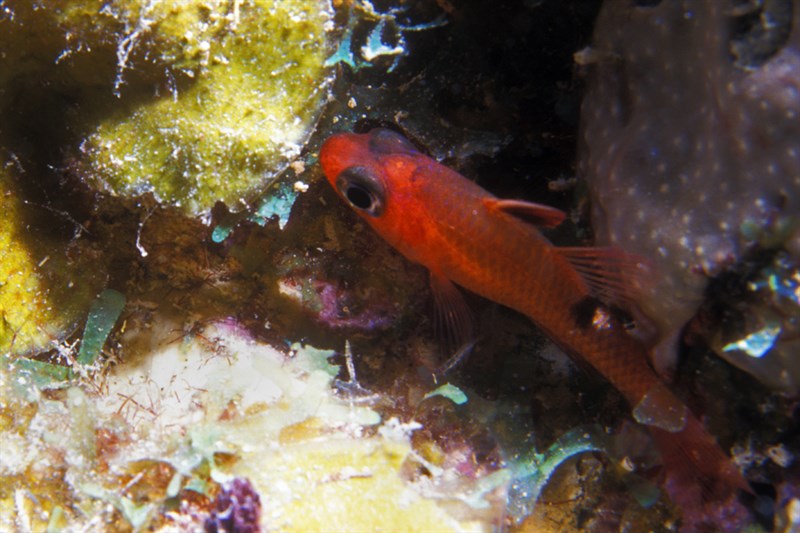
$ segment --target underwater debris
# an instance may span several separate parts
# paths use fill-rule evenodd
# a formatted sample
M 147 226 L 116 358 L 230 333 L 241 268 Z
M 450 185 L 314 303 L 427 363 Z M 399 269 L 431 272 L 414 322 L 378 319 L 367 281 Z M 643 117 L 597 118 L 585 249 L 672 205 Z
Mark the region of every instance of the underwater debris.
M 381 397 L 360 384 L 357 378 L 353 355 L 349 340 L 345 340 L 344 356 L 345 360 L 345 367 L 347 371 L 347 380 L 335 379 L 334 386 L 338 393 L 352 403 L 368 403 L 375 404 Z
M 105 488 L 91 483 L 86 483 L 80 486 L 80 490 L 83 495 L 97 501 L 106 503 L 113 507 L 122 517 L 126 525 L 135 531 L 139 531 L 148 526 L 154 516 L 157 506 L 152 503 L 137 503 L 128 497 L 120 495 L 114 491 Z
M 516 523 L 520 523 L 528 516 L 532 514 L 542 491 L 553 474 L 565 461 L 579 454 L 593 451 L 608 453 L 608 447 L 605 443 L 605 435 L 597 428 L 577 428 L 564 434 L 543 453 L 539 453 L 534 449 L 524 455 L 519 455 L 509 461 L 513 476 L 509 490 L 508 501 L 508 510 L 512 518 Z
M 315 277 L 309 276 L 313 262 L 307 255 L 299 256 L 293 253 L 276 258 L 275 262 L 279 276 L 278 289 L 280 294 L 293 301 L 322 324 L 331 329 L 371 331 L 389 329 L 403 310 L 402 303 L 413 296 L 400 287 L 385 287 L 377 289 L 362 287 L 354 291 L 337 279 L 326 279 L 321 271 Z
M 599 243 L 618 246 L 652 261 L 657 281 L 641 290 L 635 301 L 644 314 L 639 323 L 654 327 L 653 340 L 659 342 L 656 364 L 664 371 L 672 370 L 684 327 L 701 305 L 710 279 L 747 260 L 762 249 L 785 249 L 797 261 L 798 213 L 800 209 L 800 120 L 800 99 L 796 90 L 800 68 L 800 4 L 795 0 L 767 2 L 634 2 L 612 0 L 605 2 L 597 22 L 592 47 L 602 56 L 587 67 L 590 79 L 582 110 L 581 141 L 581 173 L 590 186 L 593 226 Z M 773 357 L 739 357 L 740 350 L 717 349 L 717 353 L 771 386 L 783 382 L 780 373 L 798 367 L 788 351 L 776 351 Z M 764 327 L 748 327 L 749 334 Z
M 747 371 L 772 388 L 791 395 L 800 391 L 800 365 L 794 363 L 800 344 L 800 265 L 787 251 L 780 251 L 772 255 L 768 260 L 756 265 L 754 273 L 732 271 L 725 274 L 729 279 L 721 288 L 711 285 L 708 296 L 710 301 L 706 306 L 714 319 L 713 325 L 702 330 L 711 348 L 730 363 Z
M 355 71 L 375 65 L 377 58 L 393 58 L 386 72 L 392 73 L 399 64 L 400 60 L 408 54 L 408 47 L 404 33 L 422 31 L 440 27 L 448 22 L 444 14 L 429 22 L 416 24 L 403 24 L 398 21 L 397 17 L 405 12 L 409 7 L 403 6 L 389 9 L 385 12 L 378 11 L 369 0 L 357 0 L 347 3 L 347 25 L 335 52 L 325 60 L 325 66 L 332 66 L 342 62 Z M 363 34 L 366 32 L 363 45 L 359 47 L 353 44 L 354 36 Z
M 271 195 L 267 199 L 266 198 L 249 219 L 263 226 L 270 217 L 277 217 L 280 229 L 283 229 L 288 221 L 290 211 L 300 191 L 292 184 L 280 184 Z
M 250 213 L 244 213 L 240 215 L 228 216 L 213 228 L 211 236 L 213 242 L 221 243 L 227 239 L 236 226 L 242 219 L 246 219 L 263 227 L 273 218 L 277 218 L 279 227 L 282 231 L 288 222 L 291 210 L 299 194 L 307 191 L 308 187 L 305 183 L 299 180 L 293 183 L 278 181 L 282 175 L 279 175 L 266 186 L 266 192 L 260 201 L 256 202 L 257 207 Z
M 274 193 L 264 200 L 254 213 L 249 216 L 248 220 L 255 222 L 263 226 L 273 217 L 277 217 L 280 229 L 283 229 L 288 221 L 290 210 L 297 196 L 297 192 L 285 185 L 281 185 L 276 188 Z M 212 231 L 211 237 L 213 242 L 220 243 L 224 242 L 230 235 L 239 221 L 237 217 L 226 217 L 231 219 L 216 225 Z
M 6 364 L 13 373 L 12 386 L 16 388 L 21 396 L 26 397 L 32 401 L 36 399 L 38 391 L 53 388 L 62 388 L 68 386 L 69 382 L 73 375 L 69 367 L 22 357 L 17 358 L 11 363 L 7 358 L 3 357 L 0 364 Z
M 32 401 L 37 398 L 39 390 L 58 389 L 67 387 L 77 375 L 86 377 L 88 371 L 97 369 L 96 363 L 103 347 L 125 304 L 125 299 L 122 294 L 111 289 L 105 289 L 91 305 L 82 336 L 80 340 L 80 348 L 76 350 L 77 341 L 70 343 L 64 341 L 60 343 L 52 341 L 50 347 L 56 354 L 58 360 L 42 361 L 26 357 L 8 358 L 5 354 L 0 358 L 14 375 L 13 385 L 21 395 Z
M 752 357 L 760 358 L 765 354 L 772 349 L 781 330 L 779 326 L 775 324 L 769 324 L 762 329 L 747 335 L 743 338 L 734 342 L 731 342 L 722 347 L 722 352 L 741 351 Z
M 436 389 L 428 393 L 423 397 L 423 401 L 431 397 L 440 396 L 448 399 L 457 405 L 461 405 L 467 402 L 468 398 L 464 392 L 456 386 L 449 383 L 447 383 L 440 386 Z

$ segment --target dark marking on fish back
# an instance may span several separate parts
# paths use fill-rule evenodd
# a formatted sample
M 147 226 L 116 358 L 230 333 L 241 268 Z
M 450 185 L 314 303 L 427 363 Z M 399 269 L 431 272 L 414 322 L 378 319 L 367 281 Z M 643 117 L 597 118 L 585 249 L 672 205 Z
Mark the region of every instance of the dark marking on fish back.
M 587 296 L 571 307 L 571 313 L 578 327 L 582 329 L 587 329 L 593 326 L 593 322 L 597 313 L 597 309 L 606 308 L 599 298 L 592 296 Z

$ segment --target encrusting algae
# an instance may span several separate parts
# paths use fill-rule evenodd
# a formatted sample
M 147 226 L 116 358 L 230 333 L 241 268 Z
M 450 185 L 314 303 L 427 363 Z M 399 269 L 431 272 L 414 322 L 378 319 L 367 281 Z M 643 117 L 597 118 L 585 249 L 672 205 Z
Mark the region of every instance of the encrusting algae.
M 158 98 L 137 108 L 132 114 L 102 121 L 81 147 L 85 171 L 91 184 L 118 194 L 134 195 L 151 191 L 159 201 L 182 207 L 187 213 L 206 214 L 217 200 L 240 210 L 250 198 L 297 155 L 309 135 L 325 99 L 327 43 L 325 25 L 330 16 L 324 2 L 287 2 L 265 0 L 237 3 L 238 9 L 231 13 L 230 2 L 196 5 L 155 3 L 146 15 L 147 29 L 137 30 L 156 43 L 163 65 L 172 78 L 169 86 Z
M 154 332 L 160 347 L 143 362 L 131 361 L 114 368 L 91 394 L 78 387 L 44 391 L 33 386 L 14 385 L 13 367 L 0 369 L 0 444 L 4 451 L 0 463 L 0 528 L 13 528 L 15 523 L 28 523 L 32 529 L 76 527 L 100 523 L 135 529 L 199 528 L 209 519 L 212 500 L 231 483 L 245 478 L 263 502 L 262 522 L 283 531 L 312 531 L 328 529 L 366 529 L 401 526 L 405 530 L 484 530 L 487 521 L 498 521 L 506 476 L 486 486 L 489 472 L 463 480 L 453 490 L 457 462 L 446 463 L 448 453 L 432 464 L 413 449 L 410 435 L 423 426 L 384 417 L 356 397 L 337 392 L 339 367 L 329 362 L 336 352 L 295 344 L 286 354 L 252 340 L 246 333 L 229 324 L 212 324 L 194 336 L 171 341 L 171 325 L 163 324 Z M 450 483 L 451 490 L 435 490 L 440 483 Z M 392 402 L 373 395 L 371 403 Z M 57 480 L 58 491 L 44 480 Z M 459 500 L 469 502 L 453 511 Z
M 50 349 L 62 342 L 73 332 L 83 318 L 98 287 L 104 280 L 102 266 L 94 265 L 92 269 L 86 269 L 89 256 L 71 256 L 65 244 L 36 223 L 36 219 L 42 209 L 38 206 L 26 205 L 17 192 L 12 161 L 0 166 L 0 209 L 6 222 L 0 225 L 0 337 L 0 355 L 9 353 L 20 354 Z
M 110 2 L 41 1 L 34 7 L 28 2 L 4 2 L 5 15 L 0 18 L 0 47 L 8 51 L 0 60 L 0 82 L 6 89 L 0 98 L 0 109 L 18 108 L 51 115 L 65 124 L 52 135 L 84 134 L 72 139 L 73 171 L 94 188 L 118 195 L 135 196 L 150 192 L 163 203 L 180 207 L 187 214 L 206 215 L 218 200 L 239 211 L 299 153 L 319 115 L 330 84 L 330 69 L 323 64 L 329 53 L 327 25 L 332 15 L 326 1 L 151 1 L 133 0 Z M 42 88 L 29 86 L 43 77 L 55 90 L 42 97 Z M 55 110 L 34 100 L 41 98 Z M 16 133 L 4 127 L 3 135 Z
M 0 286 L 0 308 L 2 312 L 0 323 L 0 350 L 6 352 L 11 350 L 25 352 L 34 347 L 42 347 L 52 338 L 42 329 L 58 327 L 54 325 L 54 318 L 36 269 L 36 261 L 17 238 L 17 229 L 12 225 L 3 223 L 0 235 L 0 254 L 3 258 L 2 263 L 2 282 Z M 19 208 L 18 201 L 3 174 L 0 178 L 0 209 L 9 220 L 19 220 Z

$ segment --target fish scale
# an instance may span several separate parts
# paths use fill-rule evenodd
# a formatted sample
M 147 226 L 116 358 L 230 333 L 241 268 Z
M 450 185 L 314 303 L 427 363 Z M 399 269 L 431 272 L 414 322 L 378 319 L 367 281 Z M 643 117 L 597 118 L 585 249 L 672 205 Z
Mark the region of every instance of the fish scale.
M 434 170 L 422 167 L 418 173 L 438 176 L 435 180 L 428 179 L 420 188 L 419 195 L 430 198 L 451 197 L 452 201 L 431 203 L 427 211 L 429 223 L 438 229 L 434 246 L 425 254 L 429 263 L 435 265 L 445 277 L 475 293 L 525 314 L 566 351 L 574 357 L 587 360 L 635 405 L 658 379 L 647 364 L 646 351 L 631 337 L 617 333 L 623 328 L 612 314 L 607 315 L 610 323 L 606 333 L 594 329 L 577 327 L 572 309 L 590 296 L 589 289 L 563 256 L 531 225 L 510 215 L 490 216 L 482 200 L 491 197 L 487 192 L 444 166 Z M 541 305 L 541 302 L 559 302 L 559 305 Z M 437 243 L 452 243 L 447 248 Z

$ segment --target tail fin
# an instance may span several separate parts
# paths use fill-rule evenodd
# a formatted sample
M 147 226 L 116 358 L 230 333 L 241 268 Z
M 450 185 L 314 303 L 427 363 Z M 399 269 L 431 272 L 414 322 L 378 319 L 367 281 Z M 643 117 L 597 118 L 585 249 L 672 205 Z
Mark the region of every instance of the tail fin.
M 720 520 L 726 523 L 746 518 L 741 514 L 746 513 L 736 498 L 738 490 L 752 493 L 752 490 L 740 472 L 707 431 L 698 419 L 690 415 L 684 428 L 678 432 L 671 432 L 655 427 L 649 427 L 661 452 L 666 476 L 664 487 L 673 502 L 683 510 L 684 526 L 687 530 L 695 529 L 698 523 L 709 522 L 720 524 Z

